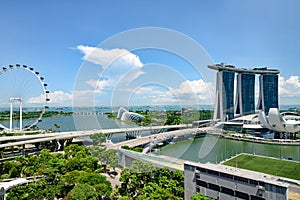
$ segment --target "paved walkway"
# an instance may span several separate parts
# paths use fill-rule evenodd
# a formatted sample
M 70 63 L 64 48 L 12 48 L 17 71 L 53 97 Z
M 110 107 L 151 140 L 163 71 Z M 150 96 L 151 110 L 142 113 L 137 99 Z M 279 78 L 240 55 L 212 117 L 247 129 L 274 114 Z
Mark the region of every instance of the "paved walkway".
M 299 200 L 300 198 L 300 186 L 295 185 L 293 184 L 289 184 L 289 192 L 288 196 L 290 200 Z
M 109 174 L 105 173 L 100 173 L 105 176 L 107 180 L 111 183 L 113 188 L 114 188 L 118 185 L 121 185 L 121 182 L 119 181 L 122 169 L 120 168 L 116 168 L 116 172 L 119 174 L 115 176 L 110 176 Z

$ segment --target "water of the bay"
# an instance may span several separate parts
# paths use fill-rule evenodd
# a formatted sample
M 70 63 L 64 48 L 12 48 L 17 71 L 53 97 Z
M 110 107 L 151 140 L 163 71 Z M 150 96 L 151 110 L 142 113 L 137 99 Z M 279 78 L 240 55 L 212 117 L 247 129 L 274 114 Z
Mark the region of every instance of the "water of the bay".
M 228 139 L 223 138 L 210 135 L 205 135 L 207 136 L 203 137 L 187 140 L 180 141 L 175 144 L 170 144 L 163 147 L 155 153 L 161 155 L 166 155 L 172 157 L 196 162 L 207 163 L 207 162 L 214 163 L 218 163 L 225 160 L 230 158 L 240 153 L 246 153 L 267 156 L 276 158 L 291 159 L 296 161 L 300 161 L 300 147 L 298 146 L 287 145 L 279 144 L 267 144 L 236 140 Z
M 123 122 L 119 120 L 114 120 L 109 118 L 105 115 L 73 115 L 75 116 L 69 115 L 71 116 L 60 116 L 45 118 L 37 124 L 38 129 L 45 130 L 52 130 L 56 132 L 74 131 L 89 130 L 95 130 L 93 129 L 99 130 L 104 129 L 123 128 L 136 127 L 137 125 L 130 123 Z M 126 140 L 125 132 L 124 133 L 116 134 L 112 136 L 112 142 L 118 142 Z M 23 126 L 29 125 L 35 122 L 32 120 L 23 120 Z M 9 122 L 5 121 L 0 123 L 4 125 L 4 126 L 9 127 Z M 145 131 L 140 134 L 143 136 L 149 135 L 151 133 Z M 17 121 L 13 127 L 18 127 Z

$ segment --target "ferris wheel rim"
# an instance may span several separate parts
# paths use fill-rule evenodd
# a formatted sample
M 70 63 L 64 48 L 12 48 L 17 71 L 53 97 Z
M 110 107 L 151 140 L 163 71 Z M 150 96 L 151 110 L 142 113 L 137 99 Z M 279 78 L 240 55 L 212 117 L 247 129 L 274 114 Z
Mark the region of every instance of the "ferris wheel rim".
M 32 73 L 39 81 L 42 87 L 43 95 L 44 96 L 43 101 L 43 106 L 42 111 L 39 116 L 35 121 L 25 128 L 22 127 L 22 130 L 28 130 L 35 126 L 41 121 L 43 116 L 45 113 L 47 108 L 50 108 L 47 106 L 47 102 L 51 100 L 49 98 L 48 96 L 49 92 L 46 87 L 47 87 L 47 85 L 44 81 L 44 77 L 40 76 L 39 72 L 38 71 L 34 71 L 34 69 L 33 67 L 29 67 L 26 65 L 14 64 L 16 65 L 10 65 L 7 67 L 2 67 L 0 70 L 0 75 L 2 75 L 6 73 L 15 69 L 24 69 Z M 8 128 L 1 123 L 0 122 L 1 127 L 6 129 L 9 130 L 9 128 Z

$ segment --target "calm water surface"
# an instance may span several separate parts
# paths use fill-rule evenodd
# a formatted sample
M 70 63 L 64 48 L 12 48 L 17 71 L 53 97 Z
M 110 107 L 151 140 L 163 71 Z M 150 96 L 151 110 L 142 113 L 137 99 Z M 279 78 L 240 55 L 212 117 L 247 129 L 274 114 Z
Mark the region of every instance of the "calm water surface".
M 204 163 L 208 162 L 213 163 L 218 163 L 234 156 L 240 153 L 245 153 L 254 154 L 279 158 L 281 157 L 285 159 L 289 158 L 295 160 L 300 161 L 300 146 L 279 145 L 257 143 L 244 141 L 232 140 L 209 135 L 204 136 L 206 137 L 197 138 L 189 140 L 180 141 L 175 144 L 170 144 L 163 147 L 155 153 L 158 154 L 165 155 L 173 157 L 191 161 Z
M 59 116 L 55 117 L 43 118 L 42 122 L 39 122 L 37 125 L 39 129 L 47 130 L 51 129 L 57 132 L 73 131 L 80 130 L 106 129 L 121 128 L 136 127 L 136 124 L 122 122 L 118 120 L 114 120 L 109 118 L 105 115 L 76 115 L 72 116 Z M 113 135 L 112 142 L 118 142 L 126 140 L 125 134 L 121 133 Z M 29 125 L 33 123 L 33 120 L 23 120 L 23 126 Z M 150 135 L 150 133 L 146 131 L 142 132 L 142 136 Z M 9 127 L 9 122 L 1 122 L 4 126 Z M 18 127 L 18 122 L 14 122 L 14 127 Z M 61 127 L 57 128 L 55 127 L 55 123 Z

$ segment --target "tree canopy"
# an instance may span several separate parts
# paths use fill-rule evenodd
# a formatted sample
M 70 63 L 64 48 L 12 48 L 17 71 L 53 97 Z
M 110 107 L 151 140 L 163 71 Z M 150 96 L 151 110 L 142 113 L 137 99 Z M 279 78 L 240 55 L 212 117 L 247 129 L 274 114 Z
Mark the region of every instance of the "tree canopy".
M 119 196 L 124 196 L 131 197 L 134 199 L 183 199 L 184 193 L 184 188 L 183 190 L 184 182 L 184 178 L 182 173 L 178 171 L 171 171 L 167 168 L 161 169 L 156 169 L 153 165 L 139 161 L 133 161 L 133 162 L 130 168 L 126 168 L 122 171 L 120 179 L 122 183 L 118 190 Z
M 96 172 L 102 167 L 98 163 L 98 159 L 91 154 L 91 153 L 86 146 L 70 145 L 64 149 L 64 154 L 60 153 L 51 153 L 45 149 L 41 151 L 39 155 L 18 156 L 15 160 L 5 162 L 0 164 L 0 172 L 1 178 L 29 177 L 36 176 L 40 176 L 36 180 L 26 185 L 21 185 L 11 188 L 8 192 L 8 199 L 45 199 L 63 198 L 67 196 L 71 199 L 82 199 L 82 194 L 89 199 L 98 199 L 103 197 L 109 197 L 112 191 L 111 183 L 104 176 Z M 87 195 L 88 192 L 91 196 Z
M 214 200 L 212 198 L 205 196 L 202 195 L 198 193 L 197 193 L 193 195 L 191 199 L 192 200 Z
M 63 153 L 50 153 L 50 151 L 45 149 L 41 151 L 39 155 L 30 155 L 17 157 L 13 160 L 7 161 L 0 163 L 0 176 L 3 180 L 4 178 L 27 177 L 38 177 L 33 182 L 23 185 L 15 186 L 8 190 L 8 199 L 18 200 L 33 199 L 39 199 L 43 200 L 47 199 L 64 198 L 65 200 L 98 199 L 121 199 L 126 200 L 133 199 L 138 200 L 145 199 L 171 199 L 178 200 L 184 198 L 184 179 L 183 174 L 179 171 L 172 171 L 166 168 L 158 169 L 152 165 L 141 161 L 133 161 L 131 167 L 123 169 L 119 180 L 122 183 L 113 190 L 111 183 L 107 180 L 105 176 L 101 175 L 102 167 L 100 164 L 109 166 L 113 168 L 118 166 L 118 158 L 116 150 L 107 150 L 100 146 L 96 146 L 88 147 L 75 145 L 66 146 Z M 192 199 L 210 199 L 195 194 Z

